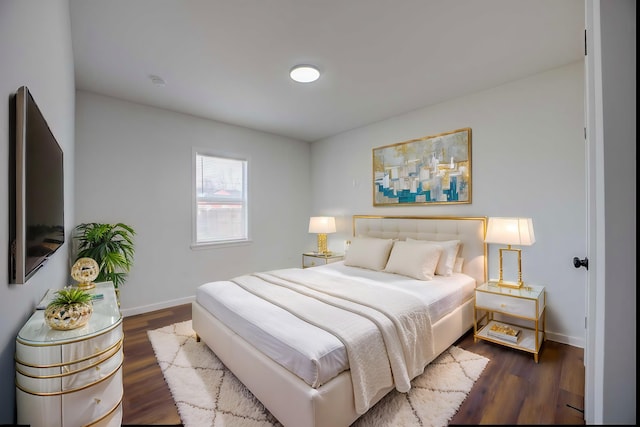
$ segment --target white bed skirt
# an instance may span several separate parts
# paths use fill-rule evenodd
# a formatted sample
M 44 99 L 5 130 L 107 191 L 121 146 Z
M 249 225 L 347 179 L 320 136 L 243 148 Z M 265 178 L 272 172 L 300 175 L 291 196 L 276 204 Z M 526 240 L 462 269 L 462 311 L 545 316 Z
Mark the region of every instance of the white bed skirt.
M 192 322 L 194 331 L 235 375 L 285 427 L 331 427 L 350 426 L 359 416 L 355 409 L 352 384 L 349 371 L 345 371 L 317 389 L 312 388 L 302 380 L 262 353 L 227 327 L 198 303 L 194 302 L 192 306 Z M 473 324 L 473 298 L 432 326 L 435 342 L 435 358 L 469 330 Z M 376 403 L 393 388 L 379 392 L 375 399 Z

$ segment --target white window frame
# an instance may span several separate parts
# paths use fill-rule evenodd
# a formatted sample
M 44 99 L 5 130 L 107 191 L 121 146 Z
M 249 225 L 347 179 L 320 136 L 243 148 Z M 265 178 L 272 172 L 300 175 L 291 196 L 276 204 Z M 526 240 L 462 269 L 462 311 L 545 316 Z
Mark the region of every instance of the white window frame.
M 249 220 L 250 216 L 249 207 L 248 182 L 249 176 L 249 158 L 233 154 L 216 151 L 209 149 L 197 148 L 193 148 L 192 153 L 191 191 L 192 195 L 191 201 L 192 205 L 192 241 L 191 245 L 192 249 L 204 249 L 214 247 L 241 245 L 251 243 Z M 222 240 L 198 241 L 198 205 L 196 181 L 197 179 L 196 172 L 197 170 L 196 165 L 198 156 L 206 156 L 243 162 L 244 169 L 243 184 L 243 193 L 244 197 L 242 202 L 245 209 L 245 235 L 243 238 Z

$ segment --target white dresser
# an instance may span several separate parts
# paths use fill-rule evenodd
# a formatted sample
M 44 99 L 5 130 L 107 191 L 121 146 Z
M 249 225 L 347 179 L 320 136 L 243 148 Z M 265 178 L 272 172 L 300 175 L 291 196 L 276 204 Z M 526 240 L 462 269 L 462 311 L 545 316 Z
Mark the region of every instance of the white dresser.
M 122 319 L 113 285 L 109 282 L 99 284 L 88 292 L 98 295 L 102 294 L 104 298 L 93 300 L 94 311 L 87 325 L 70 331 L 53 330 L 47 326 L 44 320 L 44 310 L 37 310 L 19 332 L 16 341 L 16 394 L 18 423 L 34 427 L 45 426 L 49 427 L 84 426 L 121 426 L 123 386 L 122 380 L 123 342 Z M 56 290 L 50 290 L 43 301 L 51 300 Z

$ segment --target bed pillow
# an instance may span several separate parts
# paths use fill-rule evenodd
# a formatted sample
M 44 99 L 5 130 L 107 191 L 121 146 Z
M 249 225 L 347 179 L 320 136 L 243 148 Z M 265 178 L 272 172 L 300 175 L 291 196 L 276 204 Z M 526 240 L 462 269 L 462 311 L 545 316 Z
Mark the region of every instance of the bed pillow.
M 345 255 L 344 265 L 364 268 L 379 271 L 383 270 L 386 266 L 393 243 L 393 239 L 386 239 L 362 237 L 355 237 L 352 241 Z
M 460 244 L 460 240 L 438 241 L 417 240 L 409 238 L 405 241 L 413 243 L 429 243 L 441 246 L 443 250 L 443 252 L 438 263 L 435 274 L 445 276 L 450 276 L 453 272 L 454 267 L 459 250 Z
M 464 258 L 461 257 L 457 257 L 453 268 L 453 272 L 456 273 L 462 273 L 462 269 L 464 261 Z
M 384 271 L 411 277 L 420 280 L 432 280 L 439 260 L 443 251 L 441 246 L 425 243 L 424 244 L 401 241 L 394 242 L 394 244 Z

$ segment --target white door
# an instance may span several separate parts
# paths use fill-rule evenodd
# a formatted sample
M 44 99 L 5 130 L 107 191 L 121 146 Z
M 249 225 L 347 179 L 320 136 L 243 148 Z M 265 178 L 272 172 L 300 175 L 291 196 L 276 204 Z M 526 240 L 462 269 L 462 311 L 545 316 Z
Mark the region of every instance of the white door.
M 602 85 L 601 66 L 599 0 L 587 0 L 585 11 L 586 29 L 585 40 L 586 46 L 585 69 L 585 118 L 586 126 L 585 133 L 586 145 L 587 209 L 587 260 L 591 260 L 586 275 L 586 295 L 585 344 L 584 358 L 585 368 L 585 389 L 584 416 L 586 424 L 595 424 L 602 419 L 602 378 L 604 354 L 604 346 L 596 346 L 597 338 L 603 331 L 604 308 L 602 303 L 603 297 L 598 301 L 597 295 L 604 295 L 603 289 L 598 289 L 598 283 L 603 284 L 605 280 L 597 275 L 603 272 L 602 265 L 598 265 L 598 260 L 604 259 L 601 253 L 604 249 L 603 236 L 598 234 L 599 230 L 603 230 L 604 200 L 603 177 L 598 175 L 603 173 Z
M 637 267 L 636 250 L 636 137 L 636 2 L 632 0 L 605 1 L 601 0 L 587 0 L 585 4 L 587 54 L 586 59 L 586 93 L 585 100 L 587 148 L 587 254 L 590 262 L 587 277 L 587 312 L 585 350 L 585 420 L 587 424 L 636 424 L 637 362 L 636 357 Z

